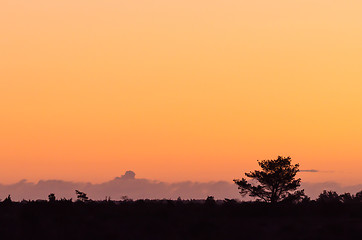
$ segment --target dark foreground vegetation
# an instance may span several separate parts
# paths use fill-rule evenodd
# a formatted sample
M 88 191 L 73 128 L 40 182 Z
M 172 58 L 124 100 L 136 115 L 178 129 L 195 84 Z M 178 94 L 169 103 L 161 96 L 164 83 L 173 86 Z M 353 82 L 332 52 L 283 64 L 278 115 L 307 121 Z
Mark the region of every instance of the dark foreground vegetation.
M 0 205 L 0 239 L 52 239 L 72 240 L 87 239 L 174 240 L 194 240 L 270 239 L 362 239 L 362 191 L 354 195 L 347 193 L 340 195 L 332 191 L 323 191 L 317 200 L 311 201 L 309 197 L 304 194 L 304 190 L 299 190 L 301 179 L 295 177 L 299 170 L 299 164 L 292 165 L 290 157 L 278 157 L 277 159 L 257 161 L 262 169 L 244 174 L 255 182 L 244 178 L 234 180 L 242 194 L 257 198 L 256 202 L 238 202 L 234 200 L 215 201 L 211 196 L 204 200 L 141 200 L 133 201 L 125 198 L 121 201 L 112 201 L 108 198 L 104 201 L 93 201 L 89 199 L 86 193 L 76 190 L 77 201 L 63 199 L 57 200 L 55 194 L 51 193 L 48 197 L 48 201 L 32 201 L 12 202 L 10 194 Z
M 355 198 L 348 202 L 336 201 L 327 198 L 323 200 L 313 201 L 305 200 L 299 203 L 279 203 L 273 204 L 262 202 L 237 202 L 233 200 L 217 201 L 210 197 L 205 201 L 191 200 L 187 201 L 151 200 L 97 201 L 79 201 L 73 202 L 65 199 L 58 201 L 34 201 L 12 202 L 8 201 L 0 202 L 0 233 L 1 239 L 61 239 L 65 240 L 78 239 L 170 239 L 174 240 L 181 239 L 311 239 L 362 239 L 362 202 Z

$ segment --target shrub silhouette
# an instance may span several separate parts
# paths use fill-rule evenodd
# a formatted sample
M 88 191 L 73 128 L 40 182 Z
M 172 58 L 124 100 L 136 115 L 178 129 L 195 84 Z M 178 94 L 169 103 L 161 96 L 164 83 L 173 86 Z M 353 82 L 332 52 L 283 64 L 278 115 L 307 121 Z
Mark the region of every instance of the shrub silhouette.
M 300 191 L 295 191 L 300 186 L 301 178 L 296 179 L 295 177 L 299 170 L 299 164 L 291 165 L 291 157 L 286 157 L 278 156 L 278 159 L 257 161 L 262 170 L 260 171 L 257 170 L 244 174 L 248 177 L 259 182 L 259 185 L 254 185 L 248 182 L 245 178 L 240 179 L 234 179 L 234 181 L 238 186 L 241 195 L 244 196 L 247 194 L 252 197 L 257 197 L 258 199 L 273 203 L 281 201 L 299 201 L 304 194 L 304 190 Z
M 8 204 L 8 203 L 12 203 L 11 195 L 8 195 L 8 197 L 4 199 L 3 203 Z
M 343 193 L 345 194 L 341 194 L 339 197 L 341 202 L 345 203 L 349 203 L 353 202 L 355 197 L 349 193 Z
M 56 200 L 55 194 L 54 193 L 50 193 L 48 197 L 50 203 L 51 202 L 55 202 Z
M 362 191 L 358 191 L 360 192 L 357 192 L 354 199 L 358 202 L 361 202 L 362 204 Z
M 339 203 L 341 201 L 341 197 L 334 191 L 330 191 L 324 190 L 319 196 L 317 199 L 317 202 L 324 203 Z
M 208 205 L 212 205 L 216 203 L 215 198 L 214 200 L 214 196 L 208 196 L 205 201 L 205 204 Z
M 351 193 L 346 193 L 339 195 L 338 194 L 338 193 L 334 191 L 330 191 L 324 190 L 319 196 L 316 200 L 319 203 L 323 203 L 323 204 L 327 203 L 329 204 L 334 203 L 332 204 L 340 203 L 347 204 L 362 203 L 362 191 L 356 193 L 356 195 L 350 194 Z

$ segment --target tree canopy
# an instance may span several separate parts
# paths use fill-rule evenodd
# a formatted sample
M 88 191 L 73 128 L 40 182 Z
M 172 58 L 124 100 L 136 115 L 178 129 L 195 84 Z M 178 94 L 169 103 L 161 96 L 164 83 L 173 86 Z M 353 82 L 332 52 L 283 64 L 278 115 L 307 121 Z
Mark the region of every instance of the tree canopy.
M 267 202 L 275 203 L 281 201 L 292 201 L 299 200 L 304 194 L 304 190 L 296 191 L 300 186 L 301 178 L 296 179 L 296 175 L 299 171 L 299 164 L 292 165 L 290 157 L 286 157 L 278 156 L 277 159 L 257 161 L 262 170 L 249 171 L 249 173 L 245 173 L 246 177 L 256 180 L 260 184 L 254 184 L 253 181 L 248 182 L 248 180 L 244 178 L 240 179 L 234 179 L 235 184 L 237 184 L 242 196 L 248 195 L 252 197 L 256 197 Z

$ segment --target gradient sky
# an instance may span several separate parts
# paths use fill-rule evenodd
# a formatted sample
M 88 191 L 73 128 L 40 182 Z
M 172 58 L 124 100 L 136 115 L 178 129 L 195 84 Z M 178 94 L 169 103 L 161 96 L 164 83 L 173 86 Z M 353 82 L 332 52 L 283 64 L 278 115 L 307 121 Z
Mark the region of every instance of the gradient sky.
M 24 178 L 34 181 L 41 179 L 58 179 L 99 182 L 111 179 L 127 170 L 134 170 L 139 177 L 169 181 L 192 180 L 196 181 L 225 180 L 242 177 L 242 173 L 257 168 L 256 160 L 274 158 L 278 155 L 291 156 L 294 161 L 301 163 L 301 169 L 317 169 L 319 173 L 300 173 L 304 181 L 320 182 L 333 180 L 345 184 L 357 184 L 362 182 L 362 2 L 358 0 L 333 1 L 329 0 L 254 0 L 131 0 L 1 0 L 0 8 L 0 183 L 12 183 Z

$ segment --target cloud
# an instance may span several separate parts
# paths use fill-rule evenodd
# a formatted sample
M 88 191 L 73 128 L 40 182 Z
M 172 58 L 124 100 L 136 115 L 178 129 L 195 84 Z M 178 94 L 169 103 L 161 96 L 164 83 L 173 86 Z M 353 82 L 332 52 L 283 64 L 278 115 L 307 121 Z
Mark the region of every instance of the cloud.
M 22 180 L 15 184 L 5 185 L 0 184 L 0 198 L 3 199 L 11 194 L 12 199 L 19 201 L 24 199 L 28 200 L 47 199 L 50 193 L 54 193 L 57 198 L 76 198 L 75 189 L 85 192 L 92 200 L 102 200 L 109 196 L 114 200 L 118 200 L 125 196 L 132 199 L 176 199 L 180 197 L 183 199 L 204 199 L 208 196 L 213 196 L 217 199 L 222 199 L 226 198 L 233 199 L 238 199 L 246 201 L 252 199 L 248 197 L 241 197 L 237 187 L 232 181 L 228 182 L 224 181 L 204 182 L 193 182 L 189 181 L 170 183 L 146 179 L 136 178 L 136 174 L 128 170 L 125 174 L 115 178 L 113 180 L 98 184 L 57 180 L 43 180 L 36 183 L 32 183 L 25 180 Z M 335 182 L 315 183 L 304 183 L 303 181 L 301 188 L 304 188 L 307 195 L 314 199 L 324 190 L 332 190 L 340 193 L 349 192 L 353 194 L 362 190 L 362 185 L 346 186 L 342 186 Z
M 133 180 L 135 179 L 135 175 L 137 175 L 132 171 L 126 171 L 125 174 L 120 177 L 115 178 L 117 179 L 128 180 Z
M 115 200 L 119 200 L 124 196 L 134 199 L 160 199 L 164 198 L 169 199 L 176 199 L 180 197 L 183 199 L 204 199 L 208 196 L 213 196 L 217 199 L 232 198 L 240 198 L 236 184 L 223 181 L 209 182 L 192 182 L 188 181 L 184 182 L 169 183 L 145 179 L 136 178 L 136 174 L 132 171 L 128 171 L 123 175 L 117 177 L 110 181 L 99 184 L 95 184 L 79 182 L 73 182 L 58 180 L 43 180 L 36 183 L 31 183 L 25 180 L 9 185 L 0 185 L 0 198 L 4 199 L 10 193 L 13 199 L 19 201 L 23 199 L 47 199 L 50 193 L 54 193 L 57 198 L 71 198 L 75 199 L 75 189 L 86 193 L 92 200 L 101 200 L 110 197 Z
M 307 172 L 312 173 L 321 172 L 318 170 L 312 169 L 309 169 L 305 170 L 300 170 L 300 172 Z

